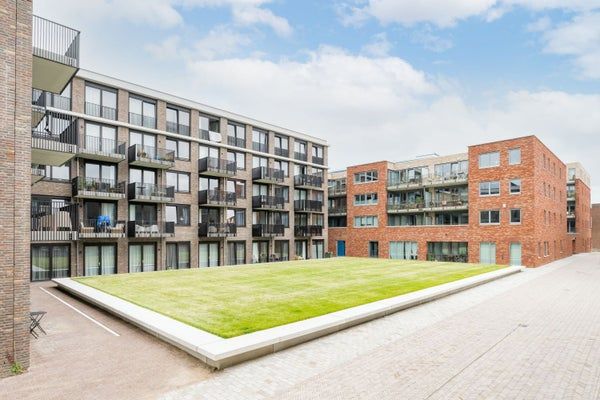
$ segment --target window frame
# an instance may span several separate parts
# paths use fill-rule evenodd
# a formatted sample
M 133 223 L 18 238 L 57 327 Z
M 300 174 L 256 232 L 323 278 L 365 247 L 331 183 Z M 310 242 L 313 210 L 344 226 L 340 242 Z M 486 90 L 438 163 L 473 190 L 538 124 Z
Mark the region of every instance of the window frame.
M 482 225 L 500 225 L 501 221 L 501 211 L 498 209 L 492 209 L 490 210 L 480 210 L 479 213 L 479 224 Z M 498 213 L 498 222 L 492 222 L 492 213 Z M 483 222 L 483 220 L 482 216 L 485 215 L 482 213 L 487 213 L 488 217 L 488 222 Z
M 500 151 L 489 151 L 491 152 L 480 153 L 478 156 L 478 165 L 479 169 L 483 169 L 499 167 L 501 163 L 500 160 Z M 487 155 L 488 159 L 492 154 L 496 154 L 497 156 L 497 164 L 493 165 L 488 165 L 482 166 L 482 161 Z
M 508 165 L 520 165 L 522 162 L 522 154 L 520 146 L 515 148 L 512 148 L 508 150 Z M 511 157 L 514 152 L 518 152 L 518 161 L 516 162 L 511 161 Z

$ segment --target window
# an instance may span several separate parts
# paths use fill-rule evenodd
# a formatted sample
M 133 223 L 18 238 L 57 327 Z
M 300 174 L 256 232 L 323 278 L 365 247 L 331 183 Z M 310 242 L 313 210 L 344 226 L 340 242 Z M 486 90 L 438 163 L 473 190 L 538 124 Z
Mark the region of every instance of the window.
M 282 197 L 285 203 L 286 201 L 286 204 L 289 200 L 289 188 L 284 186 L 277 186 L 275 187 L 274 188 L 274 193 L 276 197 Z
M 190 205 L 167 205 L 166 208 L 166 218 L 165 218 L 167 222 L 174 222 L 178 226 L 190 226 Z
M 189 127 L 190 123 L 190 115 L 189 111 L 170 106 L 166 107 L 166 130 L 169 132 L 176 133 L 188 136 L 190 135 L 190 131 Z
M 378 217 L 376 216 L 359 216 L 354 218 L 354 226 L 357 227 L 377 227 L 378 225 Z
M 281 156 L 288 157 L 289 155 L 289 140 L 287 137 L 279 136 L 275 136 L 274 140 L 275 140 L 274 146 L 275 154 Z
M 156 184 L 156 171 L 152 170 L 133 168 L 129 168 L 129 183 L 138 183 L 146 185 L 152 185 Z
M 521 179 L 514 179 L 509 181 L 509 190 L 510 194 L 520 194 L 521 192 Z
M 138 272 L 143 272 L 154 271 L 156 268 L 156 244 L 129 244 L 129 272 L 133 273 Z
M 228 265 L 241 265 L 246 263 L 246 257 L 245 242 L 241 241 L 237 242 L 227 242 L 228 250 Z
M 170 139 L 166 139 L 166 149 L 174 151 L 175 157 L 180 160 L 190 160 L 190 143 L 186 141 L 181 141 Z
M 508 157 L 509 165 L 513 165 L 520 164 L 521 162 L 521 150 L 520 148 L 516 148 L 514 149 L 510 149 L 508 152 Z
M 275 241 L 274 244 L 274 260 L 277 261 L 288 261 L 289 259 L 289 241 Z
M 439 261 L 462 262 L 468 262 L 468 242 L 427 242 L 427 261 Z
M 294 142 L 294 158 L 298 160 L 306 161 L 307 159 L 307 144 L 308 143 L 296 140 Z
M 157 159 L 156 148 L 156 136 L 152 134 L 143 133 L 139 132 L 130 132 L 130 145 L 135 145 L 140 146 L 144 153 L 145 153 L 145 157 L 152 159 Z
M 49 180 L 66 181 L 70 181 L 70 162 L 62 166 L 45 166 L 45 179 Z
M 231 162 L 235 162 L 238 170 L 244 170 L 246 169 L 245 162 L 245 153 L 228 151 L 227 153 L 228 159 Z
M 456 177 L 460 176 L 465 177 L 468 173 L 468 160 L 463 160 L 461 161 L 438 164 L 434 165 L 434 175 L 439 178 L 443 178 Z M 408 169 L 406 174 L 405 181 L 412 182 L 414 181 L 412 175 L 418 175 L 413 177 L 418 179 L 420 175 L 427 176 L 427 168 L 422 167 L 415 169 Z
M 377 204 L 378 200 L 378 196 L 377 193 L 368 193 L 366 194 L 361 194 L 355 195 L 354 204 L 358 206 L 363 205 L 372 205 Z
M 70 276 L 70 245 L 31 245 L 31 281 L 41 281 L 56 278 L 64 278 Z
M 117 213 L 117 204 L 113 202 L 85 201 L 83 208 L 84 214 L 84 220 L 83 222 L 84 226 L 93 227 L 97 227 L 97 222 L 102 215 L 104 221 L 108 220 L 109 225 L 114 227 L 116 225 Z
M 167 186 L 173 186 L 176 192 L 189 193 L 190 191 L 190 174 L 182 172 L 166 172 L 166 178 Z
M 246 225 L 246 216 L 245 209 L 227 209 L 226 220 L 228 224 L 235 224 L 236 227 L 245 227 Z
M 498 152 L 491 152 L 487 153 L 484 153 L 479 155 L 479 168 L 486 168 L 495 167 L 499 166 L 500 162 L 500 153 Z
M 222 142 L 222 137 L 220 133 L 220 122 L 219 118 L 204 115 L 200 115 L 199 120 L 200 138 L 206 140 L 217 142 Z
M 116 245 L 112 244 L 107 245 L 84 245 L 84 275 L 89 276 L 116 274 Z
M 190 268 L 190 242 L 183 242 L 179 243 L 166 243 L 166 269 L 185 269 Z
M 510 223 L 513 224 L 520 224 L 521 222 L 521 210 L 519 209 L 511 209 L 510 212 Z
M 116 90 L 103 87 L 86 82 L 85 93 L 85 114 L 97 117 L 100 117 L 113 120 L 117 120 L 117 92 Z
M 354 173 L 354 182 L 357 183 L 365 183 L 378 181 L 378 172 L 376 171 L 368 171 L 364 172 Z
M 242 147 L 246 148 L 245 131 L 244 126 L 239 125 L 230 123 L 228 125 L 228 144 L 232 146 Z
M 260 167 L 264 167 L 266 168 L 268 164 L 268 159 L 264 157 L 260 157 L 254 156 L 252 158 L 252 167 L 255 168 Z
M 155 103 L 149 100 L 139 98 L 135 97 L 130 97 L 129 102 L 129 123 L 140 126 L 143 126 L 149 128 L 156 128 L 156 107 Z
M 488 182 L 481 182 L 479 186 L 480 197 L 481 196 L 486 196 L 499 195 L 500 193 L 500 182 L 498 181 L 492 181 Z
M 571 181 L 575 180 L 576 174 L 576 168 L 569 168 L 568 171 L 568 180 Z
M 129 221 L 135 221 L 141 224 L 147 224 L 149 225 L 156 224 L 157 220 L 157 210 L 156 205 L 152 204 L 129 204 Z
M 500 222 L 500 211 L 498 210 L 483 210 L 485 211 L 480 211 L 480 224 L 484 225 L 485 224 L 499 224 Z
M 210 243 L 199 243 L 199 267 L 214 267 L 219 265 L 219 243 L 212 242 Z
M 246 197 L 246 185 L 245 181 L 235 180 L 228 180 L 227 183 L 227 191 L 236 193 L 236 198 L 241 199 L 245 199 Z
M 116 137 L 117 137 L 116 129 L 115 127 L 86 122 L 85 127 L 84 148 L 89 151 L 109 153 L 117 153 L 118 149 Z
M 315 145 L 313 145 L 312 148 L 312 162 L 318 164 L 323 164 L 324 160 L 323 159 L 323 147 Z
M 417 252 L 418 246 L 417 242 L 393 241 L 389 243 L 389 253 L 390 259 L 417 260 Z
M 284 172 L 284 176 L 287 177 L 289 176 L 289 163 L 285 161 L 275 160 L 274 163 L 274 168 L 280 170 L 281 170 Z
M 268 132 L 267 132 L 253 128 L 253 150 L 263 152 L 268 152 Z

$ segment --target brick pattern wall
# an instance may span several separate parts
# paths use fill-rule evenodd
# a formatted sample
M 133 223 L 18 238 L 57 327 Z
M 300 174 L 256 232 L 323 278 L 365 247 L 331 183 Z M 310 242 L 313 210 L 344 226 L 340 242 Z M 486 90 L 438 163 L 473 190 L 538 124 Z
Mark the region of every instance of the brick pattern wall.
M 591 240 L 592 240 L 591 251 L 600 251 L 600 204 L 593 204 L 591 208 L 591 220 L 592 225 Z
M 32 1 L 0 0 L 0 76 L 0 142 L 0 227 L 0 315 L 0 377 L 9 375 L 11 365 L 16 362 L 26 369 L 29 365 L 29 254 L 30 171 L 31 145 L 31 111 L 32 49 L 31 40 L 32 18 Z
M 591 194 L 590 188 L 580 179 L 576 179 L 575 182 L 575 214 L 576 234 L 569 235 L 573 243 L 573 253 L 591 252 L 592 248 L 592 217 Z

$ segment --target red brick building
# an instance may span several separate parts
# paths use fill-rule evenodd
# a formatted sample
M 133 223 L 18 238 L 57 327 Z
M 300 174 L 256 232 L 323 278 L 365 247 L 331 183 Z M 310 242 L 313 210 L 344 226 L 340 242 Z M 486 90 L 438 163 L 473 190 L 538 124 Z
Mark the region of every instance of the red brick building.
M 580 252 L 590 251 L 591 241 L 589 178 L 580 164 L 568 167 L 534 135 L 518 138 L 470 146 L 467 153 L 442 157 L 438 156 L 395 163 L 384 161 L 349 167 L 346 171 L 331 172 L 329 178 L 329 250 L 338 255 L 409 259 L 462 261 L 507 264 L 520 264 L 533 267 Z

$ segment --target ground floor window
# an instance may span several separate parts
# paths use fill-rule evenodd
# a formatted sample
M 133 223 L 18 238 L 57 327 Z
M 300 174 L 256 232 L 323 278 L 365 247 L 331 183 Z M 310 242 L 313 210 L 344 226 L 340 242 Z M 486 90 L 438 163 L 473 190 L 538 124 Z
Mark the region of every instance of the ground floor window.
M 199 267 L 214 267 L 219 266 L 220 254 L 219 243 L 215 242 L 211 242 L 207 243 L 199 243 Z
M 150 244 L 130 244 L 129 249 L 129 272 L 147 272 L 156 270 L 156 244 L 152 243 Z
M 428 242 L 427 255 L 427 259 L 430 261 L 439 261 L 462 262 L 468 262 L 468 242 Z
M 252 263 L 258 263 L 265 262 L 269 261 L 268 254 L 269 256 L 268 247 L 269 242 L 265 241 L 254 241 L 252 244 Z
M 40 281 L 58 278 L 68 277 L 70 269 L 70 245 L 36 245 L 31 247 L 31 281 Z
M 496 264 L 496 244 L 492 242 L 481 242 L 480 245 L 480 263 L 485 264 Z
M 183 269 L 190 268 L 190 242 L 179 242 L 177 243 L 167 243 L 166 248 L 166 269 Z
M 315 240 L 313 243 L 313 258 L 319 259 L 324 257 L 324 244 L 323 240 Z
M 275 261 L 288 261 L 289 259 L 289 241 L 275 241 L 274 244 L 274 252 L 273 256 Z
M 246 263 L 246 255 L 245 242 L 241 241 L 242 242 L 228 242 L 228 265 L 240 265 Z
M 84 250 L 84 272 L 85 276 L 90 276 L 114 274 L 117 272 L 116 263 L 116 244 L 108 244 L 104 245 L 85 245 Z
M 295 254 L 297 258 L 306 259 L 307 257 L 307 242 L 305 241 L 295 241 Z
M 370 241 L 368 246 L 369 256 L 369 257 L 374 258 L 378 258 L 379 254 L 379 243 L 376 241 Z
M 389 245 L 389 254 L 391 259 L 416 260 L 417 258 L 417 252 L 418 246 L 417 242 L 401 241 L 392 241 Z

